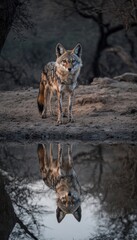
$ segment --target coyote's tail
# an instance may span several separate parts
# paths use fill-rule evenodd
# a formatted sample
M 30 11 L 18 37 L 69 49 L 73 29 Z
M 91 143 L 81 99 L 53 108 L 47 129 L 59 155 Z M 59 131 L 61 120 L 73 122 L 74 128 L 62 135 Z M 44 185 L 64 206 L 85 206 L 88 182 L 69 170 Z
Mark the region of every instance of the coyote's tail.
M 39 113 L 42 114 L 44 107 L 44 85 L 42 81 L 41 81 L 40 82 L 39 91 L 37 99 L 37 102 Z M 41 75 L 41 80 L 42 80 L 42 76 Z

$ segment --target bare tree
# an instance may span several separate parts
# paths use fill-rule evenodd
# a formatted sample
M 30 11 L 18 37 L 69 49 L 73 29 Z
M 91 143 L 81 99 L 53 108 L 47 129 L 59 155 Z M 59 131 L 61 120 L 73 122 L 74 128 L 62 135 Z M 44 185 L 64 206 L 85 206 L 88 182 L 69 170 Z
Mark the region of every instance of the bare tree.
M 72 0 L 74 4 L 74 6 L 76 10 L 82 17 L 86 18 L 90 18 L 97 24 L 99 31 L 100 35 L 98 40 L 93 62 L 91 66 L 90 67 L 89 73 L 86 74 L 89 76 L 92 68 L 93 70 L 93 76 L 97 77 L 101 75 L 101 67 L 103 68 L 104 66 L 100 64 L 100 60 L 102 53 L 106 50 L 110 49 L 110 51 L 117 54 L 127 65 L 131 70 L 135 70 L 136 68 L 134 61 L 128 54 L 123 48 L 118 55 L 118 51 L 116 51 L 117 46 L 112 46 L 109 41 L 110 36 L 120 31 L 127 30 L 137 25 L 137 1 L 135 0 L 122 0 L 118 1 L 112 0 L 111 1 L 107 0 L 97 0 L 99 1 L 94 0 L 92 1 L 88 0 L 84 1 L 80 0 Z M 89 79 L 90 82 L 93 79 Z
M 120 1 L 112 0 L 91 0 L 93 1 L 87 0 L 84 1 L 80 0 L 72 0 L 76 9 L 81 16 L 88 18 L 93 18 L 96 22 L 97 20 L 97 15 L 101 13 L 105 15 L 107 15 L 111 16 L 111 22 L 114 21 L 117 23 L 122 24 L 126 27 L 126 29 L 130 27 L 133 23 L 137 23 L 137 1 L 135 0 L 118 0 Z
M 1 174 L 0 175 L 0 207 L 0 235 L 3 240 L 7 240 L 9 237 L 9 236 L 13 229 L 16 222 L 16 219 L 14 211 L 11 200 L 5 189 L 4 182 L 4 180 Z
M 3 240 L 8 240 L 9 235 L 13 232 L 11 239 L 17 239 L 20 235 L 20 239 L 27 239 L 27 235 L 31 239 L 37 240 L 40 233 L 40 229 L 41 225 L 38 218 L 39 215 L 44 213 L 48 214 L 48 210 L 47 210 L 42 206 L 37 206 L 37 203 L 34 203 L 33 201 L 35 194 L 44 194 L 38 190 L 34 193 L 32 189 L 28 187 L 28 179 L 23 177 L 17 177 L 14 171 L 17 165 L 12 162 L 17 162 L 21 159 L 15 155 L 11 152 L 7 146 L 4 146 L 0 151 L 0 161 L 1 165 L 0 172 L 0 196 L 2 196 L 0 199 L 0 222 L 2 227 L 0 227 L 0 233 Z M 5 169 L 3 165 L 3 159 L 10 160 L 12 168 L 12 175 L 2 169 Z M 18 224 L 19 227 L 13 230 L 15 224 Z
M 0 4 L 0 30 L 1 34 L 0 39 L 0 52 L 4 44 L 8 34 L 11 28 L 15 15 L 17 7 L 19 3 L 18 0 L 4 0 L 6 1 L 1 1 Z
M 0 42 L 0 54 L 3 47 L 8 34 L 12 26 L 16 32 L 20 31 L 23 27 L 28 28 L 31 24 L 28 17 L 29 16 L 28 13 L 27 6 L 29 2 L 29 0 L 1 0 L 0 3 Z

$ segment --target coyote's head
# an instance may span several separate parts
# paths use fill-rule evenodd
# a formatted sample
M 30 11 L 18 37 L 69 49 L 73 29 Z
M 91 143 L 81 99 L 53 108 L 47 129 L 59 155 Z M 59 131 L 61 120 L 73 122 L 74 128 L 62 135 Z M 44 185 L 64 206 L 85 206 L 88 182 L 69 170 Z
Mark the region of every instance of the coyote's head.
M 58 43 L 56 47 L 56 56 L 57 54 L 56 65 L 58 69 L 59 67 L 60 71 L 61 71 L 72 74 L 76 74 L 74 73 L 79 72 L 82 65 L 81 54 L 82 56 L 82 47 L 80 43 L 77 44 L 74 49 L 70 50 L 66 50 L 63 46 L 62 44 Z
M 56 216 L 59 223 L 62 221 L 66 214 L 73 214 L 73 215 L 80 223 L 81 217 L 81 204 L 80 195 L 77 190 L 72 189 L 66 190 L 66 192 L 63 188 L 60 192 L 58 190 L 57 195 L 58 195 L 57 204 Z

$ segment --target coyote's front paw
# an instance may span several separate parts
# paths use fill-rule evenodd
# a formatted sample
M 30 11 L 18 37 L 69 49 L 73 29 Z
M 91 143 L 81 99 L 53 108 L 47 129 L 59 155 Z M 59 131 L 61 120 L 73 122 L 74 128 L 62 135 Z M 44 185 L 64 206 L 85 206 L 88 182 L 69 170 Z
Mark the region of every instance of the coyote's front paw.
M 42 113 L 42 119 L 45 119 L 47 116 L 46 112 L 44 110 Z
M 74 119 L 71 115 L 69 118 L 68 116 L 68 123 L 74 123 Z
M 57 125 L 61 125 L 63 123 L 63 119 L 62 115 L 60 116 L 58 116 L 57 123 Z
M 57 120 L 57 124 L 56 125 L 58 126 L 62 124 L 64 122 L 61 120 Z

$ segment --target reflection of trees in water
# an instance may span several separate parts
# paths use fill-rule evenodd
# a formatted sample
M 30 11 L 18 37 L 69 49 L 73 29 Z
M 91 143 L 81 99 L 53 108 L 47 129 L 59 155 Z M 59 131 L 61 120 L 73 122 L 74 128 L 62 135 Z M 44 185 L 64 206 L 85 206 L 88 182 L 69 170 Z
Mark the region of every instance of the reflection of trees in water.
M 1 174 L 0 175 L 0 237 L 4 240 L 8 239 L 9 236 L 12 230 L 13 229 L 16 222 L 14 211 L 11 201 L 11 200 L 5 189 L 4 182 L 4 180 Z
M 136 230 L 137 224 L 137 208 L 136 204 L 137 200 L 137 150 L 135 146 L 131 146 L 129 147 L 124 149 L 126 154 L 126 155 L 123 159 L 122 157 L 119 159 L 120 163 L 120 168 L 119 168 L 115 178 L 111 178 L 109 183 L 108 184 L 109 189 L 108 195 L 103 206 L 106 211 L 111 215 L 111 219 L 112 225 L 114 229 L 112 229 L 114 236 L 119 235 L 119 239 L 137 239 L 137 234 Z
M 124 157 L 121 154 L 117 160 L 117 166 L 115 166 L 115 171 L 109 174 L 107 178 L 106 175 L 103 179 L 102 184 L 105 185 L 107 184 L 108 192 L 107 197 L 106 195 L 105 202 L 108 204 L 104 204 L 104 207 L 109 214 L 115 215 L 117 216 L 126 215 L 130 212 L 134 211 L 135 207 L 136 209 L 137 191 L 137 150 L 135 146 L 130 145 L 128 146 L 123 147 Z
M 38 206 L 34 203 L 34 197 L 40 192 L 35 192 L 35 196 L 33 191 L 27 186 L 28 182 L 23 179 L 19 178 L 14 178 L 12 179 L 8 180 L 6 188 L 8 193 L 9 193 L 10 197 L 16 213 L 16 219 L 19 226 L 15 232 L 13 230 L 12 238 L 10 239 L 16 239 L 14 238 L 20 236 L 20 239 L 24 239 L 24 234 L 30 235 L 29 236 L 34 239 L 38 238 L 34 235 L 38 235 L 40 234 L 40 230 L 39 230 L 41 226 L 39 223 L 38 217 L 41 212 L 43 213 L 47 211 L 42 207 Z M 23 232 L 21 231 L 24 230 Z
M 110 219 L 110 223 L 108 227 L 107 233 L 106 233 L 102 233 L 95 237 L 92 237 L 88 240 L 116 240 L 114 239 L 123 240 L 136 240 L 137 238 L 136 228 L 137 226 L 137 216 L 136 216 L 133 214 L 128 214 L 128 215 L 121 217 L 113 219 Z M 106 228 L 105 231 L 106 232 Z
M 28 179 L 15 176 L 14 173 L 16 167 L 15 163 L 12 167 L 13 167 L 13 173 L 11 177 L 7 172 L 0 169 L 0 174 L 1 172 L 0 179 L 0 189 L 1 191 L 0 196 L 3 191 L 4 191 L 4 198 L 2 199 L 5 204 L 6 210 L 5 208 L 5 213 L 8 213 L 7 214 L 6 218 L 10 218 L 10 224 L 8 224 L 5 220 L 3 227 L 3 229 L 7 229 L 6 230 L 3 234 L 3 240 L 9 239 L 5 236 L 7 236 L 7 232 L 11 233 L 12 232 L 10 239 L 26 239 L 31 237 L 31 239 L 38 239 L 38 237 L 35 237 L 40 235 L 40 228 L 41 226 L 39 222 L 39 217 L 41 213 L 48 213 L 48 211 L 46 211 L 44 207 L 40 206 L 41 205 L 34 204 L 34 199 L 38 194 L 42 194 L 44 192 L 36 191 L 36 189 L 34 194 L 33 190 L 28 186 L 29 181 Z M 10 158 L 10 162 L 11 164 L 13 159 L 17 161 L 20 160 L 13 154 L 11 154 L 8 148 L 4 147 L 4 148 L 0 155 L 2 159 Z M 12 229 L 17 222 L 18 226 L 16 226 L 15 230 Z M 9 210 L 11 214 L 9 216 Z M 2 179 L 4 179 L 3 183 Z M 3 208 L 2 211 L 0 212 L 3 212 Z M 1 164 L 1 159 L 0 162 Z
M 88 175 L 88 180 L 86 184 L 83 184 L 87 186 L 82 186 L 84 196 L 90 193 L 92 196 L 97 197 L 101 200 L 101 192 L 103 192 L 107 189 L 101 189 L 105 187 L 100 183 L 102 182 L 102 178 L 104 167 L 104 162 L 102 154 L 102 146 L 100 145 L 92 147 L 88 152 L 79 152 L 74 158 L 74 162 L 75 160 L 76 164 L 80 164 L 83 170 L 88 174 L 85 175 L 84 173 L 85 179 Z M 89 172 L 91 173 L 88 173 Z
M 95 145 L 89 144 L 88 147 L 82 148 L 83 145 L 73 147 L 73 154 L 74 166 L 83 190 L 84 197 L 91 196 L 91 195 L 95 198 L 99 199 L 101 206 L 101 212 L 104 211 L 107 215 L 107 224 L 102 216 L 102 223 L 104 223 L 104 228 L 106 232 L 100 233 L 98 236 L 89 238 L 96 240 L 112 240 L 116 239 L 121 240 L 133 240 L 137 239 L 136 226 L 137 228 L 137 213 L 136 209 L 137 195 L 137 150 L 135 145 L 120 145 L 122 146 L 114 145 Z M 38 205 L 34 204 L 34 191 L 28 186 L 28 182 L 25 178 L 16 177 L 15 174 L 17 172 L 15 163 L 20 160 L 16 155 L 9 151 L 9 147 L 2 150 L 0 148 L 0 157 L 5 160 L 2 162 L 0 158 L 0 164 L 5 171 L 6 167 L 2 166 L 1 162 L 5 163 L 7 158 L 9 158 L 13 169 L 12 177 L 2 170 L 1 173 L 4 177 L 4 179 L 9 201 L 5 198 L 5 203 L 9 204 L 12 214 L 8 216 L 12 224 L 10 226 L 6 222 L 7 231 L 11 232 L 15 222 L 20 224 L 12 232 L 11 239 L 28 239 L 26 238 L 38 239 L 40 234 L 39 216 L 43 214 L 44 209 Z M 14 223 L 14 213 L 12 212 L 12 204 L 13 206 L 16 213 L 16 220 Z M 0 191 L 3 189 L 0 183 Z M 38 194 L 42 194 L 44 193 L 39 191 Z M 13 201 L 11 206 L 11 199 Z
M 137 151 L 136 146 L 132 145 L 120 145 L 122 146 L 114 145 L 110 146 L 107 151 L 108 146 L 102 145 L 97 146 L 86 154 L 85 155 L 85 160 L 81 156 L 81 161 L 88 161 L 92 162 L 92 166 L 90 168 L 90 178 L 89 176 L 90 184 L 84 185 L 84 191 L 90 195 L 97 197 L 100 201 L 101 205 L 101 209 L 104 210 L 109 218 L 109 226 L 107 234 L 101 234 L 97 237 L 90 239 L 97 239 L 95 240 L 104 239 L 104 240 L 111 239 L 128 239 L 126 240 L 133 239 L 131 240 L 137 239 L 136 226 L 137 228 L 137 209 L 136 205 L 137 199 Z M 113 159 L 113 151 L 115 147 L 115 153 L 119 151 L 119 154 L 117 154 L 117 158 Z M 106 159 L 105 153 L 109 150 L 109 154 Z M 80 156 L 76 156 L 75 158 L 77 162 Z M 105 225 L 105 219 L 104 222 Z
M 109 200 L 116 190 L 118 195 L 118 200 L 128 197 L 128 200 L 134 200 L 136 196 L 137 184 L 137 151 L 136 146 L 132 145 L 109 145 L 109 149 L 107 145 L 97 145 L 88 150 L 87 152 L 81 151 L 74 155 L 74 159 L 75 165 L 79 165 L 83 170 L 84 173 L 86 172 L 88 174 L 84 174 L 83 190 L 84 188 L 87 193 L 91 193 L 94 197 L 98 197 L 99 199 L 102 194 L 102 200 L 106 201 L 107 199 Z M 121 205 L 123 206 L 123 203 L 128 203 L 124 200 Z M 117 152 L 119 152 L 117 156 L 113 156 Z M 117 198 L 112 197 L 114 201 L 114 198 L 117 202 Z M 88 181 L 85 179 L 88 178 Z M 112 198 L 111 201 L 112 203 Z

